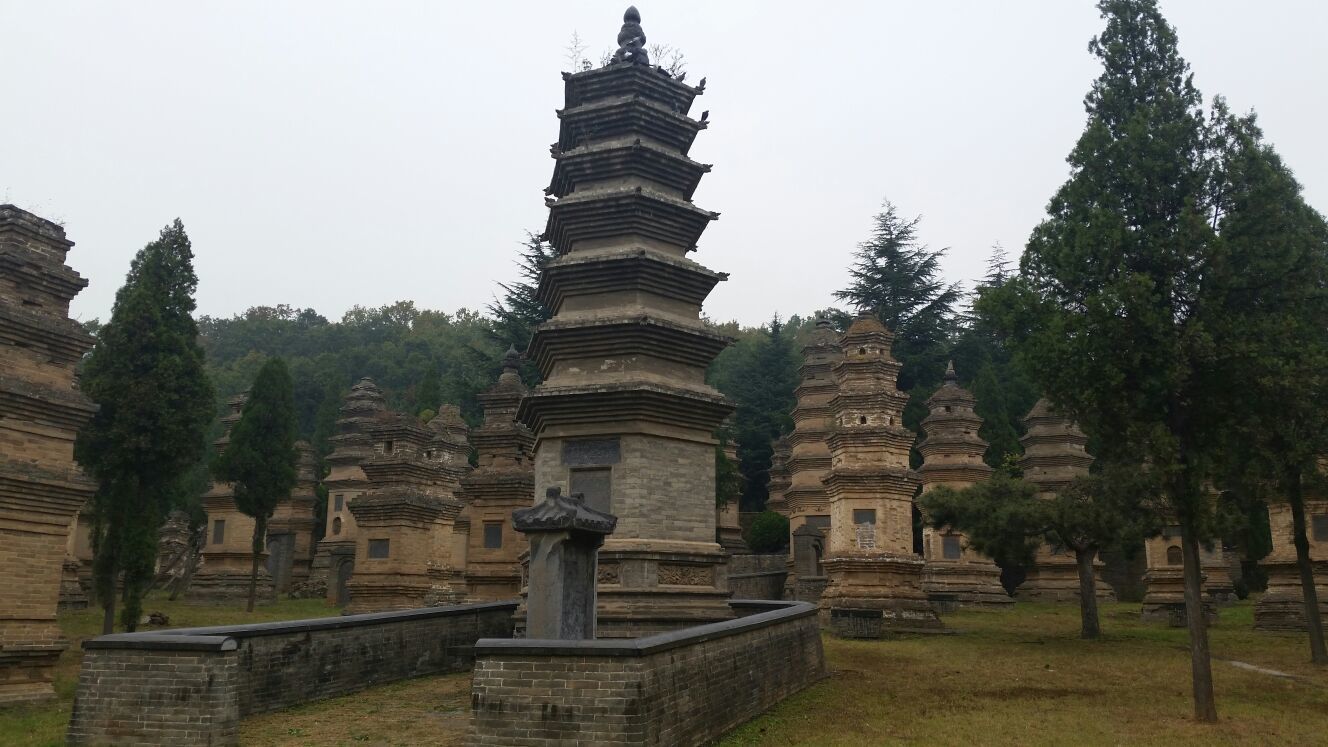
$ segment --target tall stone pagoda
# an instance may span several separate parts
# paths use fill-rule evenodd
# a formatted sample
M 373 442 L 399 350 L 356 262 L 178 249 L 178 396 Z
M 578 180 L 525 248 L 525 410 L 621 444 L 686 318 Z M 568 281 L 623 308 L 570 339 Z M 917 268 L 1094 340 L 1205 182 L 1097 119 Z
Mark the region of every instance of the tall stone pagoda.
M 832 465 L 824 481 L 830 500 L 831 526 L 825 568 L 829 581 L 821 600 L 822 614 L 835 634 L 847 637 L 877 637 L 892 632 L 927 632 L 943 627 L 920 584 L 924 560 L 913 552 L 913 499 L 921 480 L 910 467 L 910 452 L 915 436 L 901 421 L 908 397 L 895 386 L 901 365 L 891 355 L 893 336 L 871 312 L 860 313 L 841 338 L 842 357 L 833 367 L 837 390 L 829 403 L 833 426 L 828 439 Z
M 476 469 L 461 479 L 460 497 L 465 505 L 462 514 L 469 526 L 465 563 L 465 581 L 467 601 L 478 602 L 514 599 L 519 596 L 521 581 L 520 556 L 529 543 L 512 527 L 512 511 L 530 506 L 535 484 L 532 461 L 533 436 L 525 426 L 516 420 L 517 407 L 528 391 L 519 374 L 520 354 L 514 347 L 508 350 L 503 362 L 503 371 L 494 387 L 478 397 L 484 412 L 484 424 L 470 433 L 470 442 L 474 445 L 478 460 Z
M 774 511 L 787 517 L 789 513 L 786 493 L 791 484 L 788 461 L 791 456 L 791 448 L 787 436 L 781 436 L 773 442 L 771 464 L 767 486 L 767 495 L 766 510 Z
M 928 400 L 929 415 L 921 423 L 925 438 L 918 447 L 925 461 L 918 470 L 924 493 L 940 485 L 959 490 L 989 479 L 993 470 L 983 459 L 989 444 L 978 435 L 983 421 L 975 412 L 976 399 L 971 392 L 959 386 L 954 366 L 949 363 L 942 385 Z M 939 604 L 976 605 L 1005 605 L 1013 602 L 1000 583 L 1000 570 L 991 559 L 969 548 L 962 533 L 950 529 L 936 530 L 927 525 L 923 531 L 923 555 L 925 563 L 922 587 L 934 601 L 941 600 Z
M 1042 397 L 1024 418 L 1027 433 L 1019 440 L 1025 452 L 1019 462 L 1025 480 L 1036 485 L 1039 497 L 1052 498 L 1078 477 L 1088 474 L 1093 458 L 1086 450 L 1087 437 L 1074 422 L 1053 411 L 1049 401 Z M 1041 601 L 1077 601 L 1079 597 L 1078 567 L 1074 552 L 1044 544 L 1037 552 L 1033 567 L 1029 568 L 1025 579 L 1016 592 L 1018 599 Z M 1103 601 L 1114 601 L 1114 592 L 1101 576 L 1102 561 L 1094 560 L 1097 597 Z
M 298 455 L 296 483 L 287 499 L 278 502 L 268 524 L 266 545 L 269 556 L 267 566 L 278 594 L 289 593 L 295 585 L 308 581 L 311 573 L 311 564 L 314 551 L 313 532 L 316 524 L 315 505 L 317 501 L 317 460 L 313 449 L 307 442 L 299 441 L 296 445 Z
M 832 367 L 843 357 L 837 334 L 827 319 L 817 319 L 810 343 L 802 348 L 803 364 L 800 368 L 800 382 L 795 391 L 796 404 L 792 413 L 795 429 L 786 437 L 790 449 L 786 464 L 789 483 L 783 494 L 791 536 L 802 536 L 802 541 L 791 541 L 787 584 L 788 596 L 798 600 L 815 602 L 820 599 L 827 581 L 825 575 L 808 575 L 807 571 L 822 570 L 820 558 L 798 558 L 799 553 L 813 552 L 826 542 L 816 542 L 811 529 L 828 536 L 831 523 L 828 495 L 823 480 L 831 466 L 830 450 L 827 441 L 833 420 L 829 404 L 837 389 Z
M 74 464 L 73 447 L 76 434 L 95 412 L 95 406 L 77 389 L 76 366 L 94 341 L 68 314 L 69 301 L 88 283 L 64 263 L 72 244 L 60 226 L 9 204 L 0 206 L 0 576 L 3 580 L 4 604 L 0 612 L 0 705 L 53 699 L 52 669 L 67 644 L 57 624 L 56 614 L 69 531 L 81 508 L 91 499 L 96 487 Z
M 328 602 L 343 607 L 349 600 L 348 584 L 354 570 L 356 527 L 354 515 L 349 510 L 350 501 L 368 489 L 368 480 L 361 466 L 374 456 L 373 443 L 369 436 L 369 429 L 389 416 L 382 390 L 367 376 L 355 384 L 344 398 L 339 410 L 336 426 L 337 434 L 329 439 L 333 451 L 325 458 L 329 471 L 322 481 L 327 491 L 324 537 L 318 543 L 312 566 L 312 578 L 325 582 Z
M 457 464 L 456 454 L 468 452 L 468 445 L 458 441 L 447 418 L 429 428 L 412 416 L 398 415 L 371 426 L 368 434 L 374 445 L 374 457 L 362 464 L 369 488 L 347 504 L 357 524 L 354 572 L 348 585 L 350 600 L 346 613 L 362 613 L 422 607 L 459 602 L 464 594 L 456 582 L 459 575 L 453 560 L 453 527 L 463 505 L 453 497 L 465 468 Z
M 201 554 L 201 565 L 191 581 L 187 594 L 188 602 L 225 603 L 247 598 L 250 578 L 255 520 L 238 509 L 232 483 L 214 482 L 201 500 L 207 517 L 206 537 Z M 218 454 L 223 453 L 229 444 L 231 431 L 240 418 L 249 393 L 245 392 L 232 397 L 227 401 L 228 413 L 221 418 L 224 434 L 213 443 Z M 276 593 L 272 577 L 265 568 L 268 556 L 265 552 L 260 555 L 257 583 L 257 599 L 261 602 L 275 602 Z
M 700 317 L 702 302 L 724 276 L 688 259 L 706 225 L 718 215 L 693 205 L 692 194 L 709 167 L 686 156 L 695 136 L 707 123 L 687 116 L 695 97 L 704 91 L 649 63 L 637 10 L 628 8 L 615 59 L 602 68 L 564 74 L 566 105 L 560 112 L 560 137 L 550 150 L 556 163 L 548 193 L 549 218 L 544 236 L 559 254 L 543 271 L 537 292 L 554 316 L 538 328 L 527 351 L 544 379 L 520 404 L 519 417 L 534 432 L 536 492 L 559 486 L 565 494 L 583 494 L 589 506 L 618 516 L 617 526 L 599 553 L 598 630 L 601 636 L 635 636 L 729 618 L 725 555 L 715 540 L 715 429 L 732 408 L 728 400 L 704 382 L 707 366 L 730 340 L 710 330 Z
M 462 416 L 459 407 L 454 404 L 442 404 L 435 418 L 427 423 L 434 435 L 430 442 L 429 455 L 449 496 L 460 503 L 461 481 L 473 470 L 469 460 L 471 449 L 469 441 L 469 427 Z M 468 517 L 458 513 L 451 528 L 451 546 L 447 584 L 459 600 L 466 594 L 465 577 L 470 527 Z
M 1292 510 L 1287 502 L 1269 504 L 1269 521 L 1272 537 L 1272 551 L 1259 563 L 1268 573 L 1268 589 L 1256 602 L 1254 610 L 1255 628 L 1262 630 L 1304 631 L 1307 627 L 1304 605 L 1305 599 L 1296 558 Z M 1322 618 L 1328 619 L 1328 495 L 1309 493 L 1304 496 L 1305 530 L 1312 561 L 1316 593 Z M 1321 460 L 1321 470 L 1328 473 L 1328 459 Z

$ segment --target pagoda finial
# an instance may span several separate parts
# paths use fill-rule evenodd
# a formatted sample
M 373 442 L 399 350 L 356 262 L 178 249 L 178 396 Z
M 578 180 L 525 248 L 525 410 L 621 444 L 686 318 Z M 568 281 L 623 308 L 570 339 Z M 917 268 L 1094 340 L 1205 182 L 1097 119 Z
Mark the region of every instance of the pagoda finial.
M 508 370 L 515 371 L 519 369 L 520 363 L 520 354 L 513 343 L 506 352 L 503 361 L 503 367 L 505 371 Z
M 944 378 L 945 385 L 952 386 L 957 386 L 957 375 L 954 367 L 953 360 L 948 361 L 946 372 L 945 371 Z
M 613 61 L 645 65 L 649 65 L 649 56 L 645 47 L 646 37 L 640 23 L 640 13 L 634 6 L 629 6 L 623 17 L 624 22 L 618 34 L 617 39 L 619 46 L 613 57 Z

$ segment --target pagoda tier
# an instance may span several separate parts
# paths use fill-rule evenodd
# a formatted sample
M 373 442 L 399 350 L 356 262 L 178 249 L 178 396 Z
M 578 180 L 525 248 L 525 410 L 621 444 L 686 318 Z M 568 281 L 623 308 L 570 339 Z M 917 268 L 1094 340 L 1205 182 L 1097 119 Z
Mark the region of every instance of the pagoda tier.
M 791 448 L 787 437 L 781 437 L 774 441 L 772 449 L 772 458 L 767 487 L 768 493 L 766 509 L 788 516 L 788 505 L 785 494 L 790 484 L 790 477 L 788 463 L 791 452 Z
M 324 535 L 318 544 L 312 564 L 311 579 L 325 588 L 328 602 L 338 606 L 345 605 L 349 599 L 348 584 L 353 572 L 357 528 L 353 514 L 349 509 L 350 503 L 368 488 L 368 480 L 361 465 L 374 457 L 373 443 L 368 431 L 388 417 L 386 402 L 380 388 L 368 377 L 357 382 L 343 398 L 336 423 L 337 434 L 328 439 L 333 451 L 325 458 L 329 471 L 322 481 L 327 491 Z
M 534 473 L 531 458 L 534 438 L 526 427 L 515 420 L 518 405 L 527 392 L 519 374 L 520 356 L 514 348 L 508 350 L 503 362 L 503 371 L 494 387 L 477 397 L 484 410 L 484 424 L 469 435 L 477 454 L 477 468 L 462 479 L 459 497 L 465 505 L 462 515 L 468 527 L 465 555 L 465 582 L 467 601 L 474 602 L 514 599 L 519 596 L 521 576 L 520 556 L 529 547 L 524 535 L 512 528 L 512 511 L 530 506 L 534 488 Z
M 639 247 L 631 247 L 621 250 L 602 250 L 592 254 L 580 253 L 553 260 L 544 268 L 535 296 L 551 309 L 558 311 L 568 304 L 583 304 L 590 300 L 584 297 L 608 294 L 647 294 L 658 297 L 663 302 L 677 302 L 698 307 L 717 283 L 727 278 L 725 274 L 711 271 L 688 259 L 671 256 L 656 250 Z
M 990 478 L 993 470 L 983 459 L 989 444 L 978 435 L 983 421 L 975 412 L 976 398 L 960 385 L 952 363 L 947 367 L 942 386 L 926 401 L 930 411 L 921 423 L 926 438 L 917 446 L 925 461 L 918 470 L 924 493 L 938 486 L 961 490 Z M 923 531 L 923 555 L 925 563 L 922 586 L 939 612 L 958 606 L 1008 605 L 1013 602 L 1000 583 L 1000 569 L 988 558 L 970 548 L 964 534 L 949 528 L 935 529 L 925 524 Z
M 692 251 L 709 222 L 718 218 L 719 214 L 698 208 L 689 201 L 669 194 L 666 190 L 638 185 L 616 185 L 585 192 L 576 192 L 558 199 L 549 199 L 550 216 L 544 234 L 547 241 L 562 254 L 567 254 L 576 243 L 601 239 L 621 239 L 625 237 L 641 237 Z
M 803 362 L 799 372 L 801 383 L 795 388 L 794 429 L 786 438 L 789 448 L 787 459 L 788 485 L 782 494 L 790 522 L 790 552 L 785 596 L 804 601 L 818 602 L 826 581 L 820 559 L 830 525 L 829 500 L 822 479 L 831 467 L 830 452 L 826 440 L 833 418 L 828 404 L 837 389 L 831 368 L 842 355 L 835 332 L 828 320 L 821 318 L 816 322 L 810 343 L 802 348 Z M 819 540 L 812 532 L 820 534 Z
M 1025 451 L 1019 462 L 1025 480 L 1036 486 L 1040 497 L 1052 498 L 1077 477 L 1087 475 L 1094 458 L 1086 452 L 1087 437 L 1073 421 L 1055 412 L 1047 399 L 1038 400 L 1025 418 L 1026 434 L 1019 440 Z M 1034 563 L 1016 592 L 1017 598 L 1044 601 L 1078 602 L 1079 597 L 1078 567 L 1074 554 L 1066 549 L 1053 547 L 1044 543 L 1037 552 Z M 1114 601 L 1114 592 L 1101 576 L 1102 562 L 1095 559 L 1096 593 L 1101 601 Z
M 729 618 L 725 557 L 716 539 L 714 431 L 733 407 L 704 381 L 707 367 L 729 341 L 702 322 L 701 303 L 722 276 L 685 258 L 716 213 L 699 208 L 689 199 L 708 168 L 684 154 L 702 123 L 685 116 L 699 91 L 656 67 L 625 61 L 564 76 L 566 94 L 548 199 L 549 216 L 545 237 L 560 254 L 543 273 L 537 292 L 554 316 L 536 330 L 527 353 L 544 375 L 544 382 L 521 401 L 517 416 L 535 434 L 535 492 L 558 486 L 567 494 L 584 494 L 588 505 L 618 515 L 616 530 L 601 549 L 597 631 L 604 637 L 634 636 Z
M 559 141 L 550 147 L 554 155 L 574 150 L 589 140 L 610 140 L 627 136 L 646 138 L 662 146 L 674 149 L 683 155 L 687 154 L 697 134 L 707 126 L 706 122 L 696 121 L 663 105 L 638 96 L 631 96 L 604 100 L 558 111 L 561 122 Z
M 97 409 L 78 389 L 76 367 L 94 342 L 78 323 L 68 318 L 69 302 L 87 283 L 64 262 L 72 245 L 61 226 L 8 204 L 0 205 L 0 547 L 0 566 L 5 602 L 0 621 L 0 706 L 55 698 L 52 681 L 55 664 L 68 644 L 56 622 L 59 602 L 78 603 L 77 560 L 69 554 L 71 525 L 77 527 L 77 515 L 93 496 L 96 483 L 84 476 L 72 458 L 76 435 Z
M 895 387 L 900 364 L 890 355 L 893 336 L 873 314 L 861 313 L 840 339 L 842 357 L 832 366 L 837 390 L 829 402 L 834 426 L 827 439 L 833 465 L 823 480 L 829 498 L 831 519 L 827 556 L 824 565 L 829 581 L 822 597 L 822 618 L 834 634 L 845 637 L 875 637 L 898 632 L 931 632 L 942 627 L 921 586 L 922 559 L 913 553 L 913 497 L 921 482 L 908 463 L 914 435 L 902 425 L 902 413 L 908 397 Z
M 674 191 L 684 198 L 690 200 L 703 175 L 711 171 L 711 166 L 693 161 L 675 150 L 637 138 L 625 139 L 589 145 L 556 153 L 557 164 L 551 184 L 546 193 L 562 198 L 580 187 L 587 187 L 602 182 L 633 177 L 650 181 Z

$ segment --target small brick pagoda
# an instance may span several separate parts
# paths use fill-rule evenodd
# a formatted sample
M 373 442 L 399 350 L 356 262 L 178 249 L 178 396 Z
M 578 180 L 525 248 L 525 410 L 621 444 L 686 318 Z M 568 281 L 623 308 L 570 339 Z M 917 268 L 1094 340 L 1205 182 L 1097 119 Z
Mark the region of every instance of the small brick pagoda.
M 239 510 L 235 502 L 233 485 L 223 482 L 214 482 L 201 499 L 207 518 L 206 538 L 201 553 L 201 563 L 186 593 L 186 599 L 191 602 L 210 603 L 228 603 L 247 598 L 251 573 L 253 538 L 256 521 Z M 228 445 L 232 429 L 239 420 L 248 396 L 246 392 L 231 397 L 227 402 L 228 412 L 221 418 L 224 434 L 213 443 L 217 453 L 222 454 Z M 272 577 L 265 566 L 269 554 L 260 552 L 255 596 L 259 602 L 274 602 L 277 596 Z
M 817 319 L 810 343 L 802 348 L 803 364 L 800 368 L 800 382 L 795 391 L 796 404 L 792 413 L 795 428 L 787 437 L 789 452 L 786 463 L 789 484 L 783 492 L 784 511 L 790 520 L 791 537 L 786 596 L 796 600 L 814 602 L 819 600 L 826 584 L 825 575 L 807 575 L 808 571 L 821 569 L 820 559 L 798 558 L 798 554 L 825 545 L 815 542 L 809 530 L 816 530 L 828 536 L 831 523 L 829 500 L 823 480 L 832 464 L 827 439 L 833 420 L 829 405 L 837 390 L 832 366 L 843 356 L 837 335 L 827 319 Z M 802 530 L 802 542 L 791 539 Z
M 989 444 L 978 435 L 983 419 L 975 413 L 976 397 L 960 385 L 952 362 L 947 368 L 942 385 L 928 400 L 929 415 L 920 423 L 926 438 L 917 446 L 925 461 L 919 469 L 923 493 L 938 486 L 961 490 L 988 479 L 994 470 L 983 459 Z M 991 559 L 969 548 L 962 533 L 950 529 L 936 530 L 927 525 L 923 531 L 923 555 L 925 563 L 922 586 L 932 599 L 943 605 L 1005 605 L 1013 602 L 1000 583 L 1000 570 Z
M 640 47 L 601 68 L 564 74 L 565 96 L 558 141 L 550 149 L 556 163 L 548 193 L 549 218 L 544 236 L 559 254 L 543 271 L 537 292 L 554 316 L 538 328 L 527 351 L 544 379 L 521 403 L 519 417 L 535 433 L 535 483 L 539 493 L 553 486 L 584 497 L 589 506 L 618 516 L 616 529 L 599 552 L 598 631 L 604 637 L 637 636 L 730 618 L 725 554 L 715 541 L 715 430 L 732 408 L 728 400 L 704 382 L 707 367 L 730 340 L 708 328 L 700 316 L 702 302 L 723 276 L 687 258 L 709 222 L 719 216 L 692 204 L 692 194 L 710 167 L 687 158 L 688 149 L 707 121 L 688 117 L 694 98 L 704 90 L 649 64 L 646 51 Z M 632 8 L 623 27 L 633 40 L 645 38 Z
M 1294 544 L 1293 518 L 1290 504 L 1283 502 L 1269 504 L 1269 520 L 1272 536 L 1272 551 L 1259 563 L 1268 573 L 1268 589 L 1256 602 L 1254 610 L 1254 625 L 1259 630 L 1306 630 L 1303 587 L 1301 583 Z M 1304 498 L 1306 532 L 1321 616 L 1328 621 L 1328 496 L 1308 492 Z M 1321 468 L 1328 472 L 1328 463 L 1321 462 Z
M 294 586 L 304 583 L 310 578 L 312 557 L 314 552 L 313 532 L 317 521 L 314 510 L 318 499 L 317 493 L 316 456 L 313 449 L 307 442 L 299 441 L 296 445 L 298 455 L 296 483 L 287 499 L 278 502 L 268 524 L 266 545 L 269 556 L 267 566 L 277 592 L 281 594 L 289 593 Z
M 462 478 L 459 497 L 465 505 L 462 514 L 469 526 L 465 563 L 465 585 L 468 602 L 477 602 L 513 599 L 519 596 L 521 581 L 520 555 L 529 545 L 524 536 L 512 528 L 512 511 L 530 507 L 534 488 L 534 474 L 532 461 L 533 436 L 524 425 L 516 421 L 517 407 L 528 391 L 519 374 L 520 354 L 513 348 L 508 350 L 503 362 L 503 371 L 496 385 L 478 397 L 484 411 L 484 424 L 470 433 L 470 442 L 474 445 L 478 460 L 476 469 Z
M 415 608 L 462 601 L 461 570 L 454 561 L 454 525 L 463 505 L 454 496 L 467 469 L 468 443 L 456 431 L 465 427 L 454 407 L 445 406 L 427 427 L 411 416 L 399 415 L 373 425 L 368 434 L 374 445 L 374 457 L 361 465 L 369 487 L 347 506 L 357 522 L 354 572 L 348 585 L 350 601 L 345 611 L 349 614 Z
M 348 584 L 354 569 L 356 527 L 354 515 L 349 510 L 350 501 L 368 489 L 368 480 L 361 466 L 374 456 L 373 444 L 368 434 L 369 429 L 389 415 L 381 389 L 368 377 L 357 382 L 343 399 L 336 424 L 337 434 L 329 439 L 333 451 L 325 458 L 329 471 L 323 481 L 327 494 L 324 537 L 318 542 L 312 564 L 311 578 L 326 584 L 328 602 L 343 607 L 349 600 Z
M 830 501 L 831 526 L 825 568 L 829 581 L 821 600 L 822 616 L 832 631 L 844 637 L 876 637 L 893 632 L 934 632 L 943 627 L 920 584 L 924 560 L 913 552 L 913 499 L 921 480 L 910 467 L 910 452 L 915 436 L 901 421 L 909 396 L 895 388 L 900 365 L 891 355 L 893 336 L 872 313 L 860 313 L 840 339 L 843 356 L 834 366 L 836 391 L 829 403 L 833 426 L 828 439 L 832 463 L 824 482 Z
M 766 510 L 777 512 L 787 517 L 789 513 L 786 493 L 791 484 L 788 462 L 791 456 L 791 448 L 787 436 L 781 436 L 773 442 L 771 465 L 768 475 Z
M 1025 451 L 1019 462 L 1025 480 L 1037 486 L 1039 497 L 1050 498 L 1066 487 L 1077 477 L 1088 474 L 1093 458 L 1086 450 L 1087 437 L 1074 422 L 1054 412 L 1049 401 L 1043 398 L 1038 400 L 1025 418 L 1026 434 L 1019 440 Z M 1033 567 L 1028 569 L 1026 578 L 1015 592 L 1019 600 L 1053 601 L 1077 601 L 1079 597 L 1078 567 L 1074 552 L 1044 544 L 1037 552 Z M 1102 561 L 1094 560 L 1097 597 L 1102 601 L 1114 601 L 1114 592 L 1101 576 Z
M 71 525 L 96 488 L 74 463 L 73 448 L 76 433 L 96 411 L 94 405 L 77 389 L 76 366 L 94 342 L 78 323 L 68 317 L 69 302 L 87 283 L 64 262 L 72 243 L 60 226 L 9 204 L 0 206 L 0 572 L 4 590 L 0 621 L 0 705 L 54 698 L 51 673 L 67 643 L 57 626 L 56 612 Z

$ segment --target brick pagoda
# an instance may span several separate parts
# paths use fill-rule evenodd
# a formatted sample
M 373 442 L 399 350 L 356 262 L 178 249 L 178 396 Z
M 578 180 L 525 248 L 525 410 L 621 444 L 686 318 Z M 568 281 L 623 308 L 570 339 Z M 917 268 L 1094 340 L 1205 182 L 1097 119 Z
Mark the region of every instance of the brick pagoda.
M 1042 397 L 1024 418 L 1027 433 L 1019 440 L 1025 452 L 1019 462 L 1025 480 L 1037 486 L 1039 497 L 1050 498 L 1066 487 L 1077 477 L 1087 475 L 1094 458 L 1086 452 L 1087 437 L 1074 422 L 1054 412 L 1049 401 Z M 1037 552 L 1033 567 L 1029 568 L 1025 579 L 1015 592 L 1020 600 L 1050 601 L 1077 601 L 1079 597 L 1078 565 L 1073 552 L 1044 544 Z M 1094 560 L 1097 597 L 1103 601 L 1114 601 L 1114 592 L 1101 576 L 1102 561 Z
M 233 485 L 215 481 L 201 499 L 207 518 L 206 536 L 201 554 L 201 563 L 188 588 L 186 597 L 189 602 L 226 603 L 247 598 L 251 572 L 253 539 L 255 520 L 239 510 L 235 502 Z M 228 412 L 221 418 L 224 434 L 213 443 L 217 453 L 222 454 L 228 445 L 232 429 L 239 420 L 248 397 L 247 392 L 232 396 L 227 402 Z M 265 565 L 269 554 L 260 553 L 256 589 L 258 602 L 275 602 L 276 592 L 272 578 Z
M 72 244 L 60 226 L 9 204 L 0 205 L 0 573 L 4 603 L 0 611 L 0 705 L 53 698 L 52 671 L 67 643 L 57 626 L 56 614 L 69 530 L 96 487 L 73 462 L 73 445 L 76 434 L 96 410 L 90 401 L 77 390 L 76 366 L 92 345 L 92 339 L 68 314 L 69 302 L 87 282 L 64 263 Z
M 349 600 L 348 584 L 354 569 L 356 529 L 355 519 L 349 508 L 350 501 L 368 489 L 368 480 L 362 469 L 362 464 L 373 457 L 374 451 L 368 430 L 388 416 L 386 403 L 380 388 L 368 377 L 357 382 L 343 399 L 336 424 L 337 434 L 329 439 L 333 451 L 325 458 L 329 471 L 322 481 L 327 491 L 324 537 L 318 542 L 312 565 L 312 579 L 326 583 L 328 602 L 343 607 Z
M 821 601 L 823 619 L 836 634 L 849 637 L 877 637 L 888 632 L 922 632 L 939 630 L 942 625 L 920 584 L 924 560 L 913 552 L 913 498 L 921 483 L 909 462 L 914 435 L 901 421 L 908 396 L 895 387 L 900 365 L 890 354 L 893 336 L 872 313 L 860 313 L 840 339 L 843 356 L 833 367 L 837 391 L 829 402 L 833 427 L 827 440 L 832 464 L 824 482 L 830 501 L 831 525 L 825 567 L 829 580 Z
M 634 9 L 629 9 L 624 31 L 630 42 L 607 67 L 564 74 L 565 96 L 558 141 L 550 148 L 556 163 L 547 195 L 550 211 L 545 236 L 559 255 L 543 271 L 537 293 L 554 317 L 538 328 L 527 351 L 544 379 L 521 403 L 519 417 L 534 432 L 536 493 L 558 486 L 567 494 L 583 494 L 590 506 L 617 515 L 618 525 L 599 553 L 598 630 L 601 637 L 635 636 L 729 618 L 725 555 L 715 540 L 715 429 L 732 408 L 727 400 L 704 382 L 707 366 L 730 340 L 710 330 L 700 317 L 702 302 L 723 276 L 687 258 L 709 222 L 719 216 L 692 204 L 693 191 L 710 167 L 687 158 L 688 149 L 706 122 L 688 117 L 694 98 L 703 91 L 648 63 Z
M 1269 521 L 1272 537 L 1272 551 L 1259 563 L 1268 573 L 1268 589 L 1256 602 L 1254 610 L 1255 628 L 1263 630 L 1306 630 L 1303 589 L 1296 560 L 1292 512 L 1289 503 L 1278 502 L 1269 504 Z M 1328 494 L 1305 493 L 1304 502 L 1306 532 L 1313 568 L 1316 592 L 1322 617 L 1328 620 Z M 1321 469 L 1328 472 L 1328 462 L 1321 462 Z
M 316 456 L 308 442 L 300 441 L 296 443 L 298 454 L 296 483 L 287 499 L 278 502 L 268 524 L 266 544 L 269 556 L 267 567 L 277 592 L 281 594 L 289 593 L 294 586 L 308 581 L 311 573 L 311 562 L 314 551 L 313 532 L 317 521 L 314 510 L 318 499 L 317 493 Z
M 532 461 L 533 437 L 524 425 L 516 421 L 517 407 L 528 391 L 519 374 L 520 354 L 513 348 L 508 350 L 503 362 L 503 371 L 496 385 L 479 397 L 484 413 L 484 423 L 469 435 L 479 458 L 476 469 L 461 479 L 461 499 L 464 503 L 463 515 L 469 524 L 465 577 L 467 600 L 473 602 L 513 599 L 519 596 L 521 581 L 520 555 L 527 547 L 526 538 L 512 528 L 512 511 L 529 507 L 534 490 L 534 475 Z
M 786 436 L 781 436 L 773 442 L 771 464 L 767 486 L 768 495 L 766 505 L 766 510 L 777 512 L 787 517 L 789 514 L 786 493 L 791 483 L 788 467 L 788 461 L 791 455 L 791 447 Z
M 919 469 L 923 493 L 941 485 L 959 490 L 987 480 L 994 470 L 983 459 L 989 444 L 978 435 L 983 419 L 975 413 L 976 397 L 960 385 L 952 362 L 947 368 L 942 385 L 928 400 L 929 415 L 920 423 L 926 438 L 917 446 L 925 461 Z M 969 548 L 962 533 L 950 529 L 936 530 L 927 525 L 923 531 L 923 555 L 925 563 L 922 586 L 932 599 L 944 605 L 1005 605 L 1013 602 L 1000 583 L 1000 570 L 991 559 Z
M 832 367 L 843 357 L 837 335 L 827 319 L 817 319 L 810 343 L 802 348 L 803 364 L 800 368 L 800 382 L 795 391 L 796 404 L 792 413 L 795 428 L 787 437 L 789 453 L 786 463 L 788 486 L 783 492 L 784 511 L 789 518 L 791 537 L 802 531 L 803 542 L 790 542 L 789 574 L 786 583 L 789 597 L 797 600 L 815 602 L 819 600 L 826 584 L 825 575 L 808 575 L 807 571 L 822 569 L 818 560 L 798 559 L 800 548 L 814 548 L 825 544 L 813 542 L 812 529 L 828 535 L 831 523 L 829 500 L 823 480 L 830 468 L 831 460 L 827 438 L 832 426 L 832 415 L 829 405 L 837 390 Z

